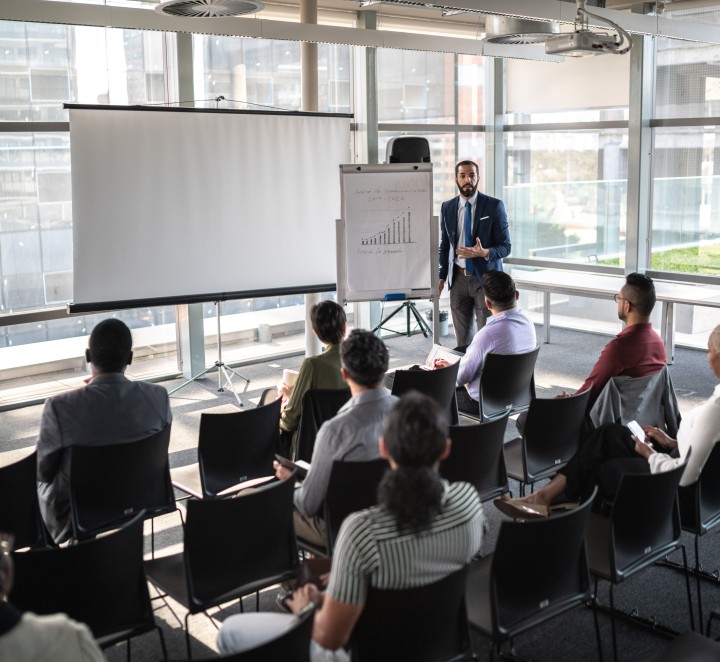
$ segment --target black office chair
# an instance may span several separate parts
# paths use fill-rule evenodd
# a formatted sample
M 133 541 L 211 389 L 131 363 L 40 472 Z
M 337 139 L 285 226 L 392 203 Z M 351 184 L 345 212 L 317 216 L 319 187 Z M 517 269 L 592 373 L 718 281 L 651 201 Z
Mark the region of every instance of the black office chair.
M 393 395 L 400 396 L 410 391 L 416 391 L 428 396 L 436 402 L 442 412 L 448 412 L 448 423 L 454 425 L 458 424 L 458 413 L 455 393 L 459 362 L 447 366 L 447 367 L 434 370 L 417 369 L 413 370 L 396 370 L 391 391 Z
M 325 501 L 324 514 L 329 551 L 333 549 L 342 523 L 349 514 L 365 509 L 377 504 L 377 488 L 379 484 L 389 467 L 387 461 L 382 459 L 367 461 L 334 461 L 332 467 Z
M 593 608 L 610 614 L 611 620 L 614 658 L 617 659 L 617 646 L 615 628 L 615 615 L 621 613 L 614 609 L 614 587 L 677 549 L 682 549 L 690 622 L 690 627 L 694 631 L 694 618 L 685 547 L 681 540 L 681 529 L 677 498 L 677 487 L 686 465 L 682 464 L 672 470 L 655 474 L 623 474 L 609 517 L 592 513 L 588 521 L 586 536 L 589 569 L 595 580 Z M 610 606 L 600 605 L 597 599 L 598 579 L 608 580 L 610 587 L 609 594 Z M 653 629 L 670 631 L 659 624 L 653 623 Z M 645 625 L 645 620 L 637 623 Z M 625 620 L 631 618 L 624 614 Z
M 526 410 L 535 396 L 534 371 L 539 349 L 538 347 L 531 351 L 523 354 L 500 354 L 490 353 L 486 355 L 480 379 L 479 419 L 481 422 L 503 415 L 506 411 L 511 415 Z
M 466 586 L 469 625 L 490 639 L 495 650 L 501 657 L 503 643 L 577 606 L 584 604 L 590 596 L 590 585 L 586 558 L 584 533 L 592 498 L 575 509 L 550 518 L 527 521 L 502 521 L 494 553 L 476 562 L 471 566 Z
M 295 446 L 293 450 L 293 459 L 311 462 L 314 445 L 318 430 L 325 421 L 334 417 L 342 406 L 350 399 L 351 395 L 349 388 L 341 389 L 310 389 L 303 396 L 301 408 L 301 417 L 295 439 Z
M 72 618 L 89 626 L 99 645 L 104 648 L 126 640 L 130 657 L 130 638 L 154 630 L 159 634 L 164 659 L 167 655 L 162 632 L 155 622 L 143 565 L 143 513 L 138 513 L 135 518 L 120 529 L 107 535 L 68 546 L 18 552 L 14 553 L 15 579 L 10 601 L 20 610 L 43 614 L 65 613 Z
M 684 487 L 678 487 L 681 525 L 684 530 L 694 534 L 695 552 L 695 565 L 692 572 L 696 575 L 699 617 L 699 623 L 703 624 L 703 613 L 701 579 L 706 579 L 717 585 L 717 576 L 715 572 L 704 570 L 700 561 L 699 539 L 703 536 L 720 522 L 720 444 L 716 443 L 702 470 L 697 483 Z M 664 558 L 661 563 L 679 570 L 683 570 L 682 564 Z
M 268 662 L 272 661 L 293 662 L 310 662 L 310 644 L 315 611 L 310 611 L 300 616 L 295 624 L 278 636 L 267 642 L 242 652 L 212 658 L 218 662 Z M 189 660 L 178 660 L 174 662 L 189 662 Z
M 70 493 L 71 517 L 74 540 L 82 540 L 117 527 L 142 511 L 146 520 L 176 510 L 169 470 L 168 451 L 171 424 L 147 438 L 135 442 L 98 446 L 70 446 Z M 154 534 L 151 537 L 154 555 Z
M 12 464 L 0 468 L 0 531 L 13 533 L 15 537 L 14 549 L 43 547 L 53 544 L 41 517 L 38 500 L 37 485 L 37 454 L 34 450 L 30 455 Z
M 533 398 L 530 404 L 522 436 L 509 441 L 504 448 L 505 460 L 509 476 L 520 482 L 520 496 L 525 495 L 525 485 L 529 483 L 532 492 L 535 482 L 554 476 L 576 453 L 579 447 L 590 390 L 567 397 L 546 399 Z
M 298 567 L 298 556 L 293 521 L 293 496 L 295 477 L 293 473 L 290 478 L 238 495 L 234 498 L 192 499 L 187 502 L 187 514 L 184 533 L 184 547 L 183 552 L 146 561 L 145 566 L 148 580 L 186 608 L 185 628 L 188 657 L 191 657 L 189 622 L 190 615 L 199 613 L 296 576 Z M 260 605 L 256 595 L 256 608 Z
M 400 660 L 411 660 L 415 662 L 432 662 L 470 659 L 471 649 L 465 600 L 466 567 L 434 583 L 416 588 L 400 590 L 381 590 L 370 587 L 362 613 L 352 632 L 350 642 L 351 657 L 353 662 L 396 662 Z
M 272 479 L 273 473 L 272 462 L 279 443 L 279 426 L 281 402 L 279 399 L 263 406 L 231 413 L 201 413 L 198 443 L 198 464 L 172 469 L 171 474 L 173 486 L 197 498 L 207 498 L 231 492 L 241 483 L 253 480 Z
M 473 484 L 478 491 L 481 501 L 485 502 L 496 498 L 509 491 L 508 480 L 503 450 L 504 438 L 508 417 L 506 415 L 487 422 L 473 425 L 450 426 L 449 433 L 452 446 L 450 454 L 440 465 L 440 475 L 451 482 L 465 481 Z

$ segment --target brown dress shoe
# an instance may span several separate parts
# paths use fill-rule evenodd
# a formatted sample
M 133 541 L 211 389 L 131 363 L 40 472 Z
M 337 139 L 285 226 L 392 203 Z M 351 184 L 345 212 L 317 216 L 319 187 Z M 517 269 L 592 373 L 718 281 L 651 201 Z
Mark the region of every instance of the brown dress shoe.
M 549 508 L 545 505 L 528 503 L 519 499 L 515 499 L 505 495 L 493 501 L 495 507 L 504 514 L 515 519 L 522 519 L 526 520 L 547 518 L 549 515 Z

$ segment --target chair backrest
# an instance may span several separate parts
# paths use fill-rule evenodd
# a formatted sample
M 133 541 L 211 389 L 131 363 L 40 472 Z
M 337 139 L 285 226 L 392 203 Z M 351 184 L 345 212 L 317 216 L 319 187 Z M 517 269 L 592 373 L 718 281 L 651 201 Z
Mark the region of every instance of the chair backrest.
M 10 601 L 22 611 L 31 611 L 38 614 L 64 613 L 76 620 L 87 624 L 100 645 L 106 646 L 154 628 L 155 624 L 143 564 L 143 514 L 141 513 L 122 528 L 105 536 L 64 547 L 24 551 L 14 553 L 15 579 Z
M 352 662 L 376 662 L 406 660 L 417 662 L 435 662 L 460 657 L 470 651 L 469 633 L 465 601 L 465 587 L 467 568 L 463 569 L 429 585 L 403 590 L 381 590 L 370 587 L 362 613 L 352 632 L 350 644 Z
M 474 484 L 483 502 L 493 499 L 509 491 L 507 474 L 503 451 L 504 438 L 508 415 L 475 425 L 453 426 L 449 427 L 449 435 L 452 443 L 450 455 L 440 464 L 440 475 L 451 482 L 465 481 Z
M 78 540 L 112 529 L 134 517 L 141 511 L 148 517 L 175 510 L 174 496 L 169 474 L 168 451 L 171 424 L 160 431 L 139 441 L 101 446 L 71 446 L 70 451 L 70 496 L 73 537 Z
M 619 487 L 610 513 L 611 541 L 611 571 L 615 584 L 674 549 L 681 535 L 681 530 L 677 496 L 679 482 L 686 465 L 682 464 L 671 470 L 654 474 L 624 474 L 621 478 Z
M 521 354 L 500 354 L 490 353 L 486 355 L 480 380 L 480 416 L 481 420 L 497 416 L 509 408 L 509 413 L 515 413 L 527 409 L 531 400 L 535 395 L 534 370 L 540 346 L 531 351 Z
M 455 398 L 455 390 L 459 365 L 459 361 L 444 368 L 433 370 L 416 369 L 412 370 L 396 370 L 392 387 L 392 394 L 398 396 L 410 391 L 416 391 L 428 396 L 436 402 L 442 412 L 447 412 L 448 418 L 448 423 L 457 423 L 457 406 Z
M 198 444 L 198 460 L 203 496 L 207 497 L 214 496 L 226 489 L 244 481 L 272 474 L 272 462 L 279 445 L 279 427 L 281 400 L 276 400 L 266 405 L 231 413 L 201 413 Z
M 342 406 L 351 398 L 350 389 L 309 389 L 303 396 L 301 408 L 301 415 L 294 450 L 293 459 L 311 462 L 315 440 L 318 430 L 325 421 L 334 417 Z
M 697 533 L 702 535 L 720 522 L 720 443 L 716 443 L 702 470 L 696 485 L 697 513 Z
M 614 422 L 625 424 L 632 420 L 636 420 L 641 424 L 664 428 L 672 438 L 676 438 L 680 420 L 679 407 L 669 371 L 665 365 L 658 372 L 642 377 L 615 376 L 610 379 L 601 391 L 590 412 L 590 418 L 595 427 Z
M 310 646 L 314 616 L 314 610 L 301 615 L 292 626 L 276 637 L 267 642 L 242 652 L 211 658 L 218 662 L 269 662 L 273 661 L 292 662 L 310 662 Z M 188 660 L 176 660 L 175 662 L 191 662 Z
M 50 538 L 46 530 L 40 513 L 37 490 L 37 454 L 35 451 L 23 459 L 10 465 L 0 468 L 0 531 L 13 533 L 15 537 L 15 550 L 27 547 L 41 547 L 50 543 Z
M 381 459 L 366 461 L 334 461 L 329 479 L 325 502 L 324 516 L 328 543 L 328 549 L 332 550 L 342 523 L 349 514 L 376 505 L 377 501 L 377 488 L 389 466 L 386 460 Z
M 585 528 L 592 500 L 592 496 L 576 509 L 544 519 L 525 521 L 502 521 L 491 563 L 491 598 L 492 628 L 494 637 L 501 639 L 514 636 L 586 600 L 591 593 L 585 547 Z
M 253 592 L 270 584 L 290 579 L 297 574 L 298 556 L 293 523 L 293 503 L 294 475 L 289 478 L 249 492 L 241 493 L 234 498 L 188 500 L 184 540 L 184 554 L 190 607 L 193 613 L 203 610 L 204 606 L 216 604 Z
M 589 389 L 565 398 L 532 398 L 523 432 L 523 468 L 529 482 L 533 482 L 533 478 L 549 470 L 561 468 L 575 455 L 579 447 L 590 391 Z

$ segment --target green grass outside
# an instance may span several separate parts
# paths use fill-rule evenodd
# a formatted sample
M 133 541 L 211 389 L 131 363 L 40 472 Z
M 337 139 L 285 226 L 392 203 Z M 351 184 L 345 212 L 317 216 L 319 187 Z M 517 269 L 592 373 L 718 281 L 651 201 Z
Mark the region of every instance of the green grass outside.
M 720 245 L 705 246 L 670 250 L 651 254 L 651 269 L 655 271 L 663 271 L 711 275 L 720 275 Z M 619 258 L 601 261 L 600 263 L 617 266 L 621 263 Z

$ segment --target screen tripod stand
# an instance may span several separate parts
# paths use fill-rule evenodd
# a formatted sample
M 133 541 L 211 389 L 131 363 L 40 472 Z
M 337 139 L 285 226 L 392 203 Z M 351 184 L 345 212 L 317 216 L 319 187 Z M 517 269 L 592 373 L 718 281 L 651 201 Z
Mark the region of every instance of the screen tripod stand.
M 237 377 L 245 381 L 244 394 L 247 390 L 250 380 L 226 365 L 222 360 L 221 314 L 221 301 L 215 301 L 217 326 L 217 335 L 218 357 L 214 364 L 169 392 L 169 396 L 173 394 L 191 383 L 203 378 L 207 373 L 216 368 L 218 371 L 218 392 L 223 393 L 227 387 L 234 394 L 239 406 L 243 406 L 241 399 L 232 382 L 232 377 Z
M 411 314 L 413 315 L 424 336 L 432 335 L 432 332 L 426 321 L 421 316 L 414 303 L 406 301 L 378 323 L 372 330 L 373 334 L 380 329 L 394 333 L 398 335 L 403 335 L 403 333 L 392 329 L 385 328 L 383 325 L 387 323 L 390 319 L 403 310 L 405 310 L 407 315 L 406 320 L 406 334 L 409 338 L 412 334 L 411 321 Z

